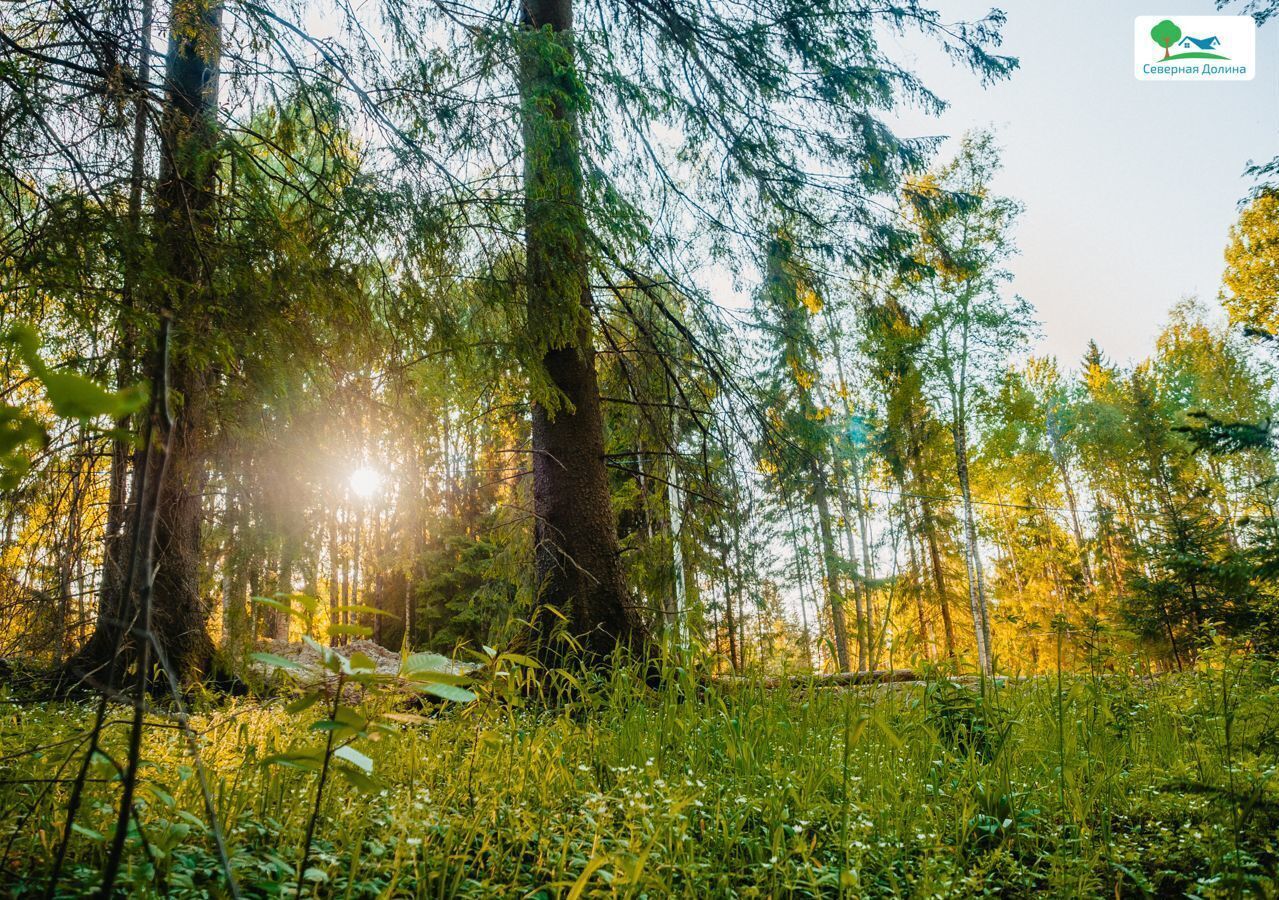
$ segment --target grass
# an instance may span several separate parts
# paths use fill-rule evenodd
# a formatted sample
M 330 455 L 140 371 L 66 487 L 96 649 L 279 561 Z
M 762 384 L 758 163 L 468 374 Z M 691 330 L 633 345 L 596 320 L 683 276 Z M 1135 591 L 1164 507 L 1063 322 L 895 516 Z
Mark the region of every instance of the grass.
M 461 707 L 449 704 L 362 745 L 381 786 L 364 792 L 338 780 L 327 785 L 305 884 L 319 897 L 549 897 L 976 896 L 1275 896 L 1279 798 L 1279 673 L 1261 664 L 1222 654 L 1191 674 L 1151 681 L 1112 677 L 1067 677 L 990 685 L 982 692 L 945 684 L 850 690 L 741 685 L 706 687 L 681 676 L 654 693 L 623 671 L 556 706 L 489 698 Z M 246 896 L 291 896 L 315 792 L 315 773 L 260 764 L 265 756 L 320 738 L 280 703 L 208 700 L 196 720 L 238 881 Z M 13 706 L 0 718 L 0 839 L 6 844 L 0 887 L 15 897 L 42 893 L 63 824 L 68 785 L 36 780 L 66 777 L 65 759 L 91 714 L 87 705 Z M 226 890 L 203 823 L 201 799 L 178 731 L 157 727 L 148 732 L 140 814 L 148 852 L 136 834 L 130 841 L 123 886 L 130 895 L 206 896 Z M 79 897 L 95 888 L 113 818 L 114 771 L 98 762 L 58 894 Z M 121 755 L 125 728 L 110 729 L 106 752 Z
M 1177 60 L 1194 59 L 1228 60 L 1229 58 L 1221 55 L 1203 51 L 1194 51 L 1171 55 L 1164 58 L 1159 62 L 1168 62 Z

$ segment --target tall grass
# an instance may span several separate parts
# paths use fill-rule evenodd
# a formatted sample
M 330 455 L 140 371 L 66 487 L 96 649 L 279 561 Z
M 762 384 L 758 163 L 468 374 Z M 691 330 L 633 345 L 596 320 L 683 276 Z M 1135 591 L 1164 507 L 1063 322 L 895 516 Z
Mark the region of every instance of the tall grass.
M 754 683 L 711 684 L 677 673 L 655 692 L 624 669 L 553 704 L 494 694 L 466 707 L 442 706 L 363 745 L 382 787 L 365 793 L 339 781 L 325 789 L 303 892 L 332 897 L 825 896 L 1210 896 L 1275 895 L 1279 818 L 1279 681 L 1273 669 L 1223 652 L 1189 675 L 1152 681 L 1094 675 L 962 687 L 946 683 L 842 689 Z M 315 797 L 313 773 L 259 764 L 301 741 L 323 742 L 278 702 L 219 701 L 196 716 L 238 878 L 247 896 L 291 896 Z M 0 718 L 0 826 L 5 849 L 2 887 L 15 896 L 41 892 L 63 819 L 65 766 L 89 712 L 77 705 L 32 708 L 14 705 Z M 179 732 L 153 727 L 148 734 L 139 804 L 142 832 L 131 837 L 124 881 L 131 895 L 206 896 L 223 890 Z M 117 785 L 111 762 L 99 760 L 59 893 L 72 897 L 92 890 L 106 852 Z M 112 728 L 105 751 L 119 759 L 124 728 Z

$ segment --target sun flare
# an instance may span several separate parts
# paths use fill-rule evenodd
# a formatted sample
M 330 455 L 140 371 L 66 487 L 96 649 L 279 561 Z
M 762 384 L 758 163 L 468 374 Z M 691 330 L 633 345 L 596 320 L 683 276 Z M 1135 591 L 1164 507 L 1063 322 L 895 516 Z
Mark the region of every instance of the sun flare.
M 383 484 L 383 475 L 377 470 L 369 466 L 363 465 L 354 470 L 349 477 L 349 486 L 354 494 L 363 499 L 371 498 L 380 492 Z

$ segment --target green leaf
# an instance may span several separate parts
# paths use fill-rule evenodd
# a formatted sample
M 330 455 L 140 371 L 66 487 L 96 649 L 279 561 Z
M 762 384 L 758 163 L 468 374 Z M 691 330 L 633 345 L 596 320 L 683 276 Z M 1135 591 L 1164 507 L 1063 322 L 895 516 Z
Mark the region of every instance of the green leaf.
M 184 820 L 195 829 L 201 832 L 208 832 L 207 827 L 203 821 L 193 814 L 184 810 L 179 810 L 177 813 L 178 817 Z
M 171 809 L 176 806 L 176 802 L 173 796 L 160 786 L 149 782 L 142 785 L 142 788 L 150 793 L 158 799 L 162 804 Z
M 366 727 L 368 720 L 356 710 L 346 705 L 339 705 L 336 710 L 335 720 L 358 730 L 362 730 Z
M 508 652 L 501 654 L 497 661 L 509 661 L 528 668 L 536 669 L 540 668 L 540 664 L 528 656 L 521 654 Z
M 426 683 L 449 684 L 461 686 L 471 684 L 473 680 L 471 676 L 454 674 L 445 672 L 429 671 L 418 671 L 404 675 L 405 680 L 416 683 Z
M 99 832 L 83 826 L 78 823 L 73 823 L 71 827 L 73 831 L 93 841 L 101 843 L 105 843 L 105 837 Z
M 308 614 L 313 615 L 318 608 L 319 602 L 318 598 L 305 594 L 298 593 L 290 595 L 290 599 L 297 602 L 302 609 Z
M 331 731 L 336 732 L 346 732 L 353 736 L 358 733 L 345 724 L 332 720 L 326 719 L 313 722 L 307 730 L 325 732 Z
M 371 774 L 373 770 L 373 761 L 368 756 L 348 745 L 344 745 L 333 751 L 333 756 L 348 762 L 357 767 L 367 774 Z
M 254 603 L 272 608 L 285 613 L 301 620 L 305 621 L 309 614 L 313 613 L 315 609 L 296 608 L 290 603 L 287 597 L 283 600 L 274 598 L 260 597 L 252 597 Z
M 318 692 L 310 692 L 292 701 L 285 706 L 285 711 L 291 714 L 297 714 L 309 708 L 319 701 L 322 695 Z
M 418 690 L 453 702 L 464 703 L 473 701 L 477 698 L 474 693 L 455 685 L 439 683 L 423 683 L 418 686 Z
M 367 605 L 359 604 L 354 604 L 350 605 L 340 605 L 334 608 L 338 612 L 347 612 L 386 616 L 394 618 L 398 618 L 391 612 Z
M 349 657 L 350 666 L 353 671 L 376 671 L 377 667 L 377 663 L 370 657 L 361 651 L 357 651 Z
M 451 660 L 437 653 L 423 652 L 410 655 L 401 662 L 401 673 L 425 671 L 450 672 L 454 671 L 454 665 Z
M 261 761 L 261 765 L 276 765 L 308 771 L 317 771 L 321 768 L 323 761 L 323 751 L 318 749 L 311 749 L 299 751 L 292 751 L 267 757 Z
M 379 790 L 382 786 L 381 782 L 355 767 L 348 765 L 338 765 L 335 771 L 359 790 L 369 793 Z
M 249 659 L 277 668 L 295 670 L 301 670 L 307 668 L 297 661 L 275 654 L 267 652 L 254 652 L 249 655 Z

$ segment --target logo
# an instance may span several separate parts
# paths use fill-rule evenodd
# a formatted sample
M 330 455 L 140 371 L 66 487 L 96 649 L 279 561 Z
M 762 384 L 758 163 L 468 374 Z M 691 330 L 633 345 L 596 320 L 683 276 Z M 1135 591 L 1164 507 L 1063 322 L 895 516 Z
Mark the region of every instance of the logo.
M 1250 16 L 1194 16 L 1176 17 L 1142 16 L 1135 19 L 1134 42 L 1135 77 L 1147 81 L 1242 81 L 1254 78 L 1256 25 Z

